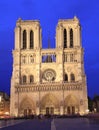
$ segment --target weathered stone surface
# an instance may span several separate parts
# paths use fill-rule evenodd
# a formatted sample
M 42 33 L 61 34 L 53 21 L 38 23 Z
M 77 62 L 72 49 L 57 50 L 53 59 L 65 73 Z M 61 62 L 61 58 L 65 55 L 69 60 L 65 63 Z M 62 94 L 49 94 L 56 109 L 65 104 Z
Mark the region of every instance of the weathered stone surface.
M 49 49 L 42 49 L 42 38 L 41 29 L 39 21 L 35 20 L 27 20 L 25 21 L 21 19 L 17 21 L 15 29 L 15 47 L 13 51 L 13 69 L 11 81 L 11 97 L 10 114 L 16 116 L 21 116 L 31 114 L 68 114 L 78 114 L 76 113 L 84 114 L 88 111 L 87 94 L 86 78 L 84 70 L 83 51 L 81 40 L 80 29 L 80 24 L 78 19 L 74 17 L 73 19 L 67 19 L 59 20 L 56 29 L 56 49 L 47 48 Z

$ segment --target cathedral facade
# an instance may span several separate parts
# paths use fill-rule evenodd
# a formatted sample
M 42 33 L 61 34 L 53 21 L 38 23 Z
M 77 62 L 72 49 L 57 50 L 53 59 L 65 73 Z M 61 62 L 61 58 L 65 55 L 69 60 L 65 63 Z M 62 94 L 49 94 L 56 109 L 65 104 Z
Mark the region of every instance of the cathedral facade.
M 15 33 L 15 46 L 13 52 L 13 69 L 11 81 L 11 95 L 10 114 L 14 116 L 23 116 L 35 114 L 37 115 L 42 114 L 56 114 L 60 115 L 65 114 L 86 114 L 87 110 L 88 110 L 87 93 L 86 77 L 84 69 L 84 62 L 83 58 L 84 52 L 81 42 L 81 28 L 80 23 L 77 17 L 72 18 L 74 19 L 65 19 L 59 20 L 56 29 L 56 47 L 53 49 L 50 48 L 46 49 L 42 49 L 42 30 L 39 21 L 35 20 L 25 20 L 20 19 L 16 22 Z

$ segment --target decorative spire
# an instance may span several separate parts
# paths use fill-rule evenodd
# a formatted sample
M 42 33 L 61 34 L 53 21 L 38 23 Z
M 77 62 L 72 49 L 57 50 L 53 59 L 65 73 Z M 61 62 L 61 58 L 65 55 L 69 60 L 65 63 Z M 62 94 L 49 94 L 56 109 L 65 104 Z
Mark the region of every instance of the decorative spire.
M 23 20 L 20 18 L 16 21 L 21 22 Z
M 75 22 L 76 21 L 78 21 L 78 19 L 76 15 L 74 17 Z

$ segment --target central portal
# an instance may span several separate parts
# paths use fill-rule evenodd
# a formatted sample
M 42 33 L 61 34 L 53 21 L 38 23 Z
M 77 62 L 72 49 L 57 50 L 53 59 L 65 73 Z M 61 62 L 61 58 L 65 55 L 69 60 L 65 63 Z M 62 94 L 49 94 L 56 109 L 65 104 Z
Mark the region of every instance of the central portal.
M 43 114 L 50 115 L 59 114 L 59 102 L 55 96 L 53 94 L 49 93 L 45 95 L 42 97 L 42 98 L 40 106 L 41 110 L 40 108 L 40 113 Z
M 75 107 L 73 106 L 68 106 L 67 109 L 67 114 L 75 114 Z
M 54 113 L 54 108 L 52 107 L 46 107 L 46 115 L 53 115 Z
M 24 109 L 24 116 L 28 116 L 32 114 L 32 110 L 30 109 Z

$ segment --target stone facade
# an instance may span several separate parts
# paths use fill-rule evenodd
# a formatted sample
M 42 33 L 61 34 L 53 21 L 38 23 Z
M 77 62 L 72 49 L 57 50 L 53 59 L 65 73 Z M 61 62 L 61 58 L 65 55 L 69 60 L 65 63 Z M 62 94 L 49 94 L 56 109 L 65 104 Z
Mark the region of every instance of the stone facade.
M 87 97 L 87 93 L 86 78 L 84 70 L 84 64 L 83 55 L 84 51 L 82 47 L 81 40 L 81 27 L 78 18 L 74 17 L 73 19 L 67 19 L 59 20 L 56 29 L 56 48 L 52 49 L 50 48 L 46 49 L 42 49 L 42 32 L 39 21 L 35 20 L 30 20 L 24 21 L 20 19 L 17 21 L 15 29 L 15 47 L 13 51 L 13 69 L 11 81 L 11 97 L 10 114 L 16 116 L 21 116 L 33 114 L 61 114 L 59 115 L 66 114 L 78 114 L 76 113 L 85 114 L 88 108 Z

